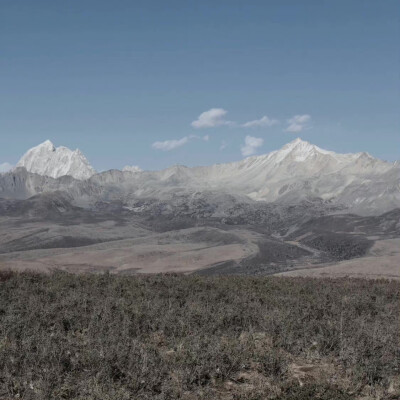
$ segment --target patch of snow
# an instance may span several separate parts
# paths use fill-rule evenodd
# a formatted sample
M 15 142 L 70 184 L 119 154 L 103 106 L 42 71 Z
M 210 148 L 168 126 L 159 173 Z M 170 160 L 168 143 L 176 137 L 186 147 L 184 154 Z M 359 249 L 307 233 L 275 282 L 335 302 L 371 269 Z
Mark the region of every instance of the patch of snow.
M 47 140 L 45 142 L 27 151 L 17 164 L 17 167 L 23 167 L 30 172 L 36 173 L 40 175 L 49 176 L 53 178 L 57 178 L 62 176 L 69 175 L 79 180 L 86 180 L 96 173 L 94 169 L 89 163 L 85 156 L 78 149 L 74 151 L 62 146 L 60 147 L 55 147 L 51 141 Z
M 9 164 L 11 163 L 6 162 L 5 163 L 1 163 L 0 166 L 0 173 L 4 173 L 9 171 L 13 169 L 13 165 Z
M 142 169 L 138 166 L 126 166 L 121 170 L 124 172 L 142 172 Z

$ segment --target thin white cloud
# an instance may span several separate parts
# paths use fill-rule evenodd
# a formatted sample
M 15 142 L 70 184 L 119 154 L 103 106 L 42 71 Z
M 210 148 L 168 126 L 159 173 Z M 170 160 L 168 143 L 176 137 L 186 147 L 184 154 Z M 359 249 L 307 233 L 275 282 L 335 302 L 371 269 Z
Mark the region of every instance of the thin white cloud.
M 258 138 L 247 135 L 245 138 L 245 144 L 241 147 L 241 151 L 243 156 L 249 156 L 255 154 L 256 151 L 258 147 L 262 146 L 264 141 L 262 138 Z
M 196 135 L 191 135 L 183 137 L 180 139 L 175 139 L 163 141 L 158 141 L 153 143 L 152 146 L 155 149 L 165 151 L 169 151 L 182 146 L 188 143 L 193 140 L 202 140 L 207 142 L 211 139 L 209 135 L 200 136 Z
M 279 121 L 275 119 L 272 119 L 267 116 L 263 116 L 263 117 L 257 120 L 255 120 L 249 121 L 241 125 L 241 126 L 245 128 L 262 127 L 270 127 L 279 123 Z
M 198 135 L 192 134 L 188 136 L 188 139 L 196 139 L 205 141 L 209 141 L 211 136 L 209 135 L 200 136 Z
M 7 162 L 0 164 L 0 173 L 4 173 L 10 171 L 14 166 Z
M 221 143 L 220 148 L 220 150 L 223 150 L 228 146 L 226 141 L 224 139 Z
M 288 126 L 285 131 L 288 132 L 296 133 L 300 132 L 306 127 L 308 122 L 311 120 L 311 116 L 307 114 L 303 114 L 305 115 L 296 115 L 291 118 L 287 120 Z
M 189 142 L 189 137 L 186 136 L 180 139 L 175 139 L 163 141 L 157 141 L 152 144 L 152 147 L 155 149 L 165 151 L 170 151 L 176 148 L 180 147 L 184 145 Z
M 232 122 L 225 120 L 225 118 L 227 111 L 221 108 L 213 108 L 200 114 L 197 120 L 196 120 L 191 123 L 192 127 L 197 129 L 206 128 L 210 128 L 225 125 L 232 125 Z

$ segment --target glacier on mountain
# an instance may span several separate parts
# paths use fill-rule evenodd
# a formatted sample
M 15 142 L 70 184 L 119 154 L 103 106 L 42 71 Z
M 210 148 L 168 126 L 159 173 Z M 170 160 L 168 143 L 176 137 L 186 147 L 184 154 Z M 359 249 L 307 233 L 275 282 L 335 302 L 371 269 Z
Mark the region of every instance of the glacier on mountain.
M 89 178 L 97 172 L 94 169 L 89 163 L 85 156 L 77 149 L 74 151 L 62 146 L 56 148 L 51 141 L 47 140 L 45 142 L 27 151 L 17 164 L 17 167 L 24 167 L 27 171 L 54 178 L 58 178 L 62 176 L 68 175 L 80 180 L 84 180 Z

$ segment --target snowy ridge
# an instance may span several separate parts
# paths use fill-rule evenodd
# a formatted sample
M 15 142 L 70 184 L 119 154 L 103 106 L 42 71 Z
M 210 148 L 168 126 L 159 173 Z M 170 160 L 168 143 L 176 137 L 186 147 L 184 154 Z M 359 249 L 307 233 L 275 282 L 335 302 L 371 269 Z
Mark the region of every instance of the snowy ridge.
M 27 152 L 18 165 L 27 169 L 19 168 L 0 176 L 0 197 L 12 197 L 25 198 L 44 191 L 63 190 L 72 195 L 77 204 L 89 204 L 99 201 L 122 201 L 126 204 L 132 204 L 140 198 L 153 198 L 169 200 L 177 196 L 191 196 L 197 193 L 210 193 L 229 194 L 242 199 L 290 204 L 317 199 L 342 206 L 353 212 L 368 214 L 387 211 L 400 207 L 400 166 L 398 162 L 390 163 L 375 158 L 367 153 L 341 154 L 325 150 L 297 138 L 280 149 L 264 155 L 250 157 L 237 162 L 192 168 L 180 165 L 176 165 L 160 171 L 142 171 L 137 167 L 126 167 L 122 170 L 111 170 L 96 174 L 83 155 L 78 151 L 72 151 L 64 147 L 56 148 L 48 141 Z M 71 176 L 53 180 L 47 177 L 58 178 L 64 175 Z M 30 174 L 26 170 L 33 172 L 39 175 Z
M 140 172 L 143 170 L 138 166 L 130 166 L 129 165 L 125 166 L 122 170 L 124 172 Z
M 13 169 L 13 167 L 10 163 L 6 162 L 2 163 L 0 163 L 0 174 L 5 173 Z
M 29 150 L 20 160 L 17 165 L 17 167 L 24 167 L 27 171 L 54 178 L 69 175 L 79 180 L 84 180 L 89 178 L 96 173 L 96 172 L 82 153 L 78 149 L 73 151 L 65 147 L 55 147 L 51 141 L 47 140 L 45 142 Z

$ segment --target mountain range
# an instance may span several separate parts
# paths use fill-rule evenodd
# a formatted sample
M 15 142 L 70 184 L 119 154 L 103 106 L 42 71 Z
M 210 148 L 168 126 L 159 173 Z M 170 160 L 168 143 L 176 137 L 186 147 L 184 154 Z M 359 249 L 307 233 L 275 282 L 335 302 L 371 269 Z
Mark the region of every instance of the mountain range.
M 13 170 L 0 174 L 0 269 L 47 271 L 60 269 L 71 272 L 97 272 L 108 271 L 120 274 L 175 272 L 210 274 L 248 274 L 253 275 L 282 273 L 311 274 L 321 268 L 321 274 L 334 263 L 339 263 L 330 273 L 334 276 L 354 276 L 389 277 L 398 276 L 400 229 L 400 165 L 379 160 L 366 153 L 340 154 L 322 149 L 297 138 L 276 151 L 231 163 L 191 168 L 179 165 L 158 171 L 143 171 L 134 166 L 97 173 L 79 150 L 55 147 L 49 140 L 28 151 Z
M 143 171 L 136 167 L 125 167 L 123 171 L 113 170 L 97 173 L 82 153 L 78 150 L 73 151 L 65 147 L 55 147 L 49 140 L 27 151 L 18 163 L 15 169 L 0 175 L 0 197 L 12 199 L 25 199 L 44 192 L 60 191 L 68 193 L 74 204 L 81 206 L 90 206 L 100 201 L 121 201 L 127 206 L 134 206 L 139 199 L 155 199 L 168 201 L 179 196 L 189 197 L 204 195 L 206 202 L 209 194 L 231 195 L 242 202 L 263 202 L 288 205 L 297 204 L 303 201 L 318 201 L 360 214 L 371 215 L 382 213 L 400 207 L 400 164 L 380 160 L 364 152 L 352 154 L 340 154 L 322 149 L 301 139 L 296 139 L 277 150 L 264 155 L 249 157 L 237 162 L 192 168 L 176 165 L 161 171 Z

